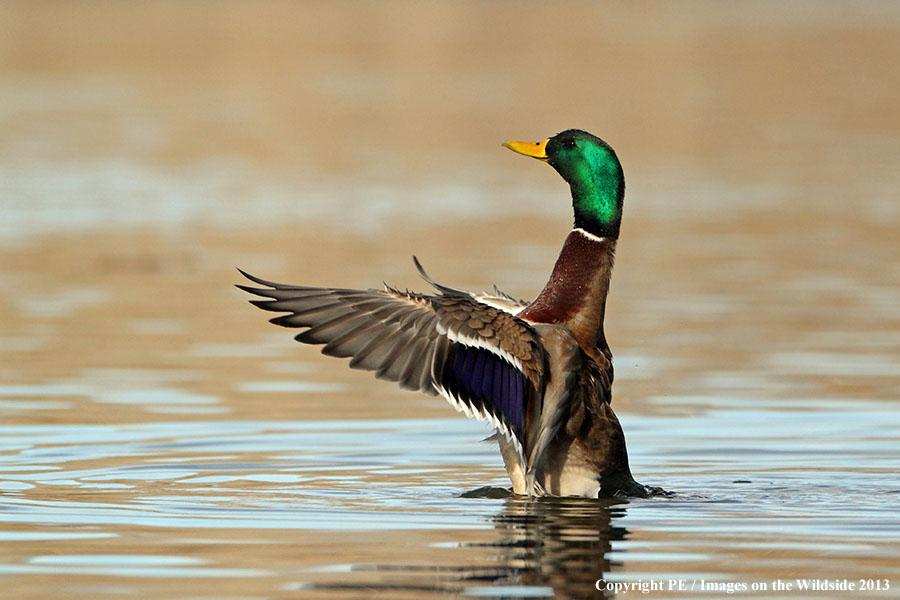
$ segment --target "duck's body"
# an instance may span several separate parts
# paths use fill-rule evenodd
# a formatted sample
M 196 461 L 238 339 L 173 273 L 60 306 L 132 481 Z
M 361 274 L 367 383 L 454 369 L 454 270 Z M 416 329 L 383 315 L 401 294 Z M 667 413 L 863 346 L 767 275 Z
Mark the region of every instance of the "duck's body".
M 366 291 L 281 285 L 246 275 L 264 288 L 240 287 L 266 299 L 253 302 L 263 309 L 288 313 L 271 321 L 282 326 L 307 328 L 295 338 L 304 343 L 325 344 L 323 354 L 351 358 L 350 367 L 375 371 L 378 378 L 399 382 L 401 387 L 443 396 L 460 411 L 494 425 L 501 451 L 515 494 L 573 496 L 643 495 L 646 491 L 630 475 L 623 431 L 610 406 L 613 375 L 612 357 L 603 332 L 604 313 L 619 226 L 624 185 L 618 160 L 609 146 L 588 133 L 570 129 L 541 144 L 508 143 L 512 150 L 548 161 L 572 186 L 576 225 L 567 238 L 547 285 L 532 303 L 519 302 L 495 289 L 496 294 L 477 294 L 437 284 L 420 271 L 438 292 L 432 296 L 390 289 Z

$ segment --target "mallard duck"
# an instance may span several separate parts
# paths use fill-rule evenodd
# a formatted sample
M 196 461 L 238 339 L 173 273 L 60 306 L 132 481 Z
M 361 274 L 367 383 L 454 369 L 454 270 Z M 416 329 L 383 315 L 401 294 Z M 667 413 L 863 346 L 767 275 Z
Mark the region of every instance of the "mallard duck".
M 532 302 L 519 301 L 497 290 L 479 294 L 434 282 L 413 257 L 420 274 L 436 291 L 428 295 L 391 288 L 362 290 L 297 286 L 274 283 L 240 272 L 261 287 L 238 286 L 264 299 L 250 301 L 260 308 L 285 314 L 270 320 L 276 325 L 305 329 L 295 337 L 302 343 L 324 344 L 323 354 L 350 359 L 349 367 L 374 371 L 377 378 L 398 382 L 402 388 L 442 396 L 461 413 L 492 425 L 515 494 L 538 496 L 581 496 L 646 495 L 649 489 L 635 482 L 629 468 L 624 433 L 610 405 L 613 365 L 603 326 L 607 296 L 621 220 L 625 185 L 622 167 L 613 149 L 601 139 L 582 130 L 570 129 L 541 142 L 508 142 L 503 145 L 513 151 L 549 163 L 570 186 L 574 211 L 574 226 L 565 241 L 546 286 Z

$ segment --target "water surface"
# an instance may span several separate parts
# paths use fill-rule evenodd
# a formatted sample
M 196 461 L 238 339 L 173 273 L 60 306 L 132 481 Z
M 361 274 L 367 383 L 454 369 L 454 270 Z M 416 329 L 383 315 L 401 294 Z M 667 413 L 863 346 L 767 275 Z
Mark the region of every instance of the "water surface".
M 0 581 L 17 598 L 255 598 L 600 597 L 599 587 L 631 586 L 625 597 L 782 597 L 799 595 L 774 586 L 802 578 L 872 585 L 868 590 L 807 592 L 804 597 L 900 597 L 900 493 L 897 433 L 900 428 L 900 245 L 896 240 L 900 118 L 897 101 L 900 13 L 892 3 L 648 4 L 378 3 L 233 3 L 217 5 L 170 3 L 5 3 L 0 6 L 0 460 Z M 629 500 L 525 499 L 471 490 L 509 485 L 497 450 L 481 440 L 492 432 L 458 415 L 442 401 L 401 391 L 293 342 L 233 288 L 239 266 L 269 279 L 316 285 L 426 289 L 411 267 L 414 252 L 438 281 L 477 290 L 498 284 L 513 295 L 532 298 L 544 283 L 571 222 L 566 188 L 546 166 L 503 152 L 498 143 L 511 138 L 540 138 L 574 125 L 608 138 L 622 158 L 629 187 L 606 330 L 615 355 L 614 405 L 625 429 L 636 479 L 671 490 L 672 496 Z

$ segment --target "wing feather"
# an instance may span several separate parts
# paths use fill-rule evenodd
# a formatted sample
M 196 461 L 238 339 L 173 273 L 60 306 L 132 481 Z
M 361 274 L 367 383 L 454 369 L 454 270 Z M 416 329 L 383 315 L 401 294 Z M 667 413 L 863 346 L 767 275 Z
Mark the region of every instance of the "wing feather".
M 514 442 L 520 454 L 524 456 L 526 429 L 525 415 L 534 413 L 526 407 L 531 402 L 540 402 L 544 383 L 545 357 L 540 338 L 531 325 L 518 319 L 504 307 L 481 302 L 475 294 L 431 282 L 439 292 L 434 296 L 401 291 L 386 286 L 383 290 L 360 290 L 295 286 L 266 281 L 240 271 L 249 279 L 262 287 L 237 286 L 261 298 L 250 301 L 263 310 L 285 313 L 270 320 L 276 325 L 304 329 L 294 338 L 303 343 L 324 345 L 322 352 L 328 355 L 350 359 L 350 368 L 374 371 L 377 378 L 398 382 L 402 388 L 443 396 L 459 410 L 480 420 L 487 420 Z M 499 298 L 511 305 L 509 297 L 498 293 Z

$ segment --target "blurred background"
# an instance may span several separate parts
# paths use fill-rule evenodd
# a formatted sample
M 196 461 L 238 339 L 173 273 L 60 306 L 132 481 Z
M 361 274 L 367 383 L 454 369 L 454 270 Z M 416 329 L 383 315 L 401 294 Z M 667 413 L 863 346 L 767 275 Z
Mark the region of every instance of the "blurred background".
M 898 533 L 895 474 L 900 378 L 900 168 L 900 4 L 893 2 L 252 2 L 0 2 L 0 438 L 0 539 L 17 541 L 0 552 L 1 567 L 24 597 L 98 597 L 117 594 L 264 597 L 268 594 L 442 593 L 577 596 L 596 579 L 712 573 L 727 581 L 797 574 L 880 577 L 899 560 L 882 535 Z M 586 563 L 546 550 L 553 560 L 503 554 L 515 501 L 459 501 L 458 494 L 484 484 L 508 485 L 495 449 L 475 443 L 486 431 L 435 399 L 405 393 L 296 343 L 244 300 L 235 266 L 276 282 L 367 288 L 388 284 L 425 291 L 409 259 L 415 253 L 437 281 L 478 290 L 496 284 L 516 296 L 533 298 L 545 282 L 572 219 L 568 191 L 553 170 L 500 148 L 506 139 L 541 140 L 570 127 L 588 129 L 613 145 L 624 165 L 628 192 L 606 330 L 616 359 L 615 406 L 626 430 L 637 480 L 684 492 L 684 497 L 599 514 L 607 534 L 591 537 Z M 552 509 L 535 517 L 557 534 L 573 525 Z M 774 566 L 768 541 L 775 532 L 788 537 Z M 471 565 L 482 559 L 493 566 L 489 577 Z M 251 543 L 275 548 L 246 557 Z M 723 498 L 737 503 L 732 512 L 718 513 Z M 752 535 L 736 518 L 757 520 Z M 657 527 L 677 514 L 680 526 Z M 389 586 L 377 565 L 396 575 Z

